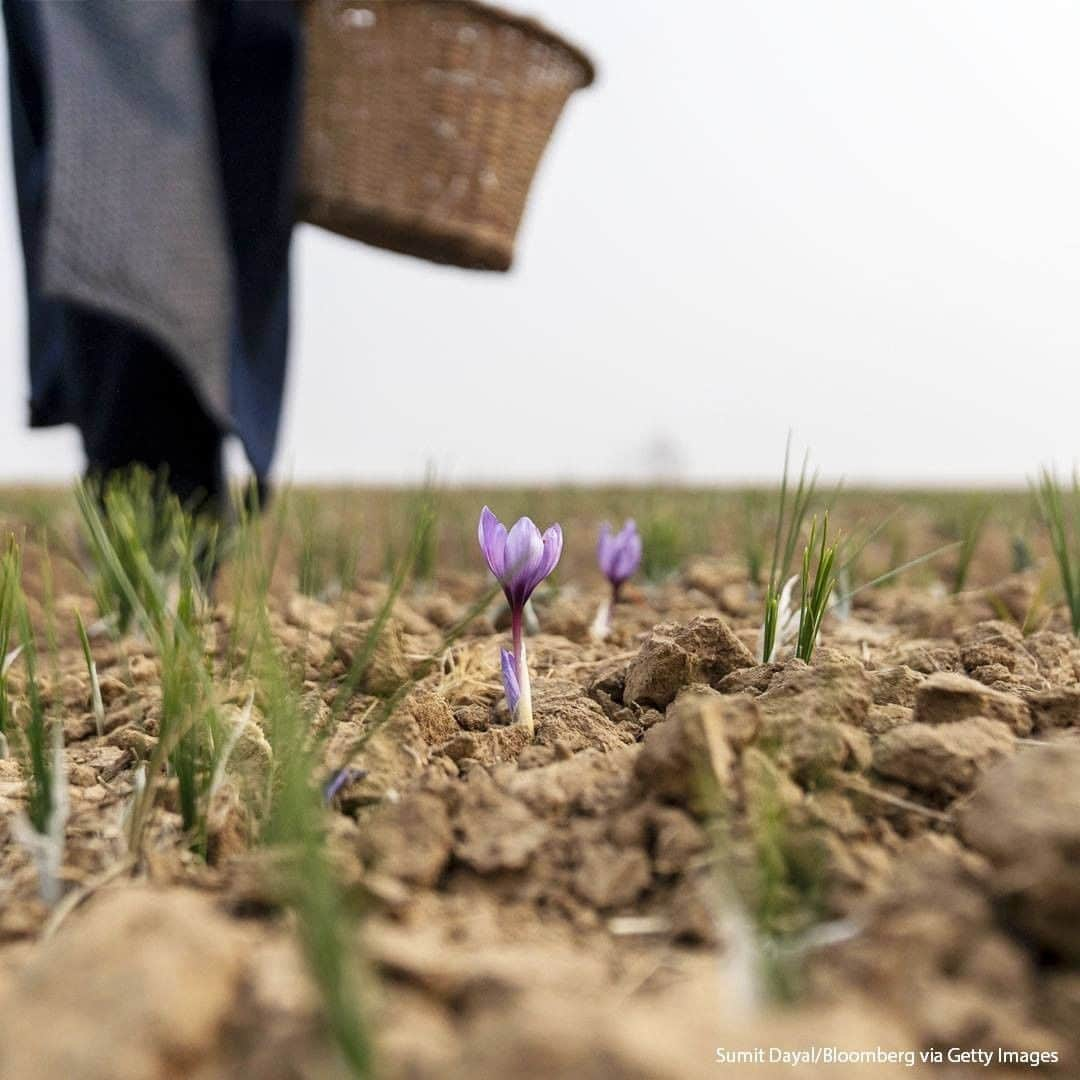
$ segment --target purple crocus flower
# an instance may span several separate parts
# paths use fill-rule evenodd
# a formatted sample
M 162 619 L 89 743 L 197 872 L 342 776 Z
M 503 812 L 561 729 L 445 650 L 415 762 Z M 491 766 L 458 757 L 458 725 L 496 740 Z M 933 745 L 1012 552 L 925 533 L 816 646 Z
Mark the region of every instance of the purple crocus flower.
M 612 608 L 618 601 L 622 586 L 638 569 L 642 556 L 642 541 L 633 519 L 628 519 L 618 534 L 614 533 L 610 524 L 606 522 L 602 524 L 598 540 L 597 555 L 600 568 L 610 583 L 612 591 L 610 598 L 601 603 L 590 630 L 591 637 L 598 642 L 604 641 L 610 633 Z
M 617 598 L 620 588 L 638 569 L 642 556 L 642 541 L 634 521 L 630 518 L 616 535 L 613 531 L 611 525 L 606 522 L 602 524 L 598 540 L 597 555 L 600 568 L 612 586 L 614 597 Z
M 530 685 L 523 634 L 523 615 L 525 606 L 536 587 L 551 574 L 558 562 L 563 548 L 562 526 L 554 524 L 542 534 L 533 521 L 523 516 L 508 531 L 486 505 L 481 512 L 478 530 L 479 544 L 490 569 L 501 584 L 511 612 L 513 652 L 502 651 L 501 665 L 507 701 L 512 713 L 532 731 L 533 723 Z
M 502 585 L 511 611 L 522 609 L 537 586 L 553 571 L 561 556 L 563 541 L 561 526 L 555 523 L 541 535 L 539 528 L 527 517 L 520 518 L 508 531 L 486 505 L 481 512 L 479 527 L 479 542 L 489 568 Z

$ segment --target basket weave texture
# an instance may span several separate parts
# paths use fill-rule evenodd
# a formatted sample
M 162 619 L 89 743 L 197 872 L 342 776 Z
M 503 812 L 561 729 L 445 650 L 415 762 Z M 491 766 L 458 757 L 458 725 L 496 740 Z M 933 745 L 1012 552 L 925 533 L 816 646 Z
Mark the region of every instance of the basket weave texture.
M 437 262 L 482 269 L 507 270 L 512 262 L 515 237 L 537 165 L 569 95 L 593 80 L 593 65 L 582 52 L 536 23 L 471 0 L 312 0 L 307 9 L 305 95 L 300 187 L 301 219 L 356 239 Z

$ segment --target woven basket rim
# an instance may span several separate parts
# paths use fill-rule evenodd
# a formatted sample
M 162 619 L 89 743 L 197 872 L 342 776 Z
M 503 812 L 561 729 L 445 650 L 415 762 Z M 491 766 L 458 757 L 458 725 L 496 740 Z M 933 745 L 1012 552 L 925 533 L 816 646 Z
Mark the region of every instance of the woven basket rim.
M 335 222 L 331 230 L 383 249 L 418 257 L 434 262 L 473 270 L 508 271 L 513 263 L 513 243 L 502 230 L 473 222 L 467 226 L 453 225 L 417 213 L 402 213 L 382 207 L 301 194 L 299 209 L 300 218 L 310 224 L 326 228 L 328 220 Z
M 589 87 L 596 79 L 596 67 L 591 58 L 580 48 L 533 17 L 521 15 L 496 5 L 476 0 L 370 0 L 376 3 L 392 3 L 431 6 L 450 4 L 473 11 L 490 20 L 512 25 L 543 40 L 570 55 L 581 67 L 584 76 L 579 88 Z M 352 0 L 351 4 L 362 4 L 363 0 Z

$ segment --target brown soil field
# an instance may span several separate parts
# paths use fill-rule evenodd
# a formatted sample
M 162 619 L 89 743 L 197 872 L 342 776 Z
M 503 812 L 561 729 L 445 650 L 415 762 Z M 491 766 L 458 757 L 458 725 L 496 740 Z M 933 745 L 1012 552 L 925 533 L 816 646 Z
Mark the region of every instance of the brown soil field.
M 1033 1055 L 1049 1076 L 1080 1076 L 1080 656 L 1027 495 L 986 493 L 987 521 L 959 592 L 955 548 L 882 585 L 855 590 L 848 608 L 828 614 L 813 661 L 756 662 L 762 603 L 739 538 L 767 502 L 757 493 L 496 492 L 445 494 L 431 564 L 402 590 L 357 692 L 333 712 L 351 660 L 389 591 L 383 570 L 405 543 L 409 493 L 296 492 L 268 603 L 272 630 L 324 732 L 316 785 L 347 763 L 356 768 L 325 809 L 326 846 L 348 903 L 350 952 L 379 1078 L 500 1078 L 879 1077 L 988 1075 L 976 1052 L 990 1053 L 993 1076 L 1029 1075 Z M 206 619 L 219 706 L 237 716 L 255 696 L 208 819 L 205 857 L 183 830 L 174 776 L 162 780 L 139 853 L 127 850 L 125 824 L 141 763 L 154 752 L 162 709 L 161 660 L 139 634 L 91 637 L 105 715 L 99 735 L 74 612 L 89 626 L 99 618 L 69 496 L 13 492 L 0 496 L 2 523 L 23 537 L 24 584 L 39 645 L 38 678 L 46 712 L 62 727 L 70 802 L 57 905 L 42 902 L 35 862 L 13 834 L 28 795 L 25 763 L 15 748 L 0 764 L 0 1075 L 4 1080 L 347 1077 L 273 866 L 245 791 L 272 763 L 257 685 L 225 665 L 233 583 L 226 563 Z M 520 513 L 566 528 L 566 554 L 554 578 L 533 597 L 538 626 L 528 638 L 537 731 L 532 739 L 508 717 L 498 670 L 508 615 L 495 601 L 448 647 L 443 636 L 490 586 L 474 531 L 484 501 L 508 521 Z M 887 521 L 859 557 L 855 585 L 954 538 L 971 498 L 948 493 L 852 492 L 839 499 L 834 518 L 849 531 Z M 597 522 L 634 513 L 645 536 L 648 568 L 625 588 L 606 641 L 593 641 L 589 626 L 607 591 L 594 559 Z M 775 1052 L 831 1048 L 882 1055 L 861 1064 L 770 1060 Z M 405 683 L 410 691 L 352 760 L 346 755 L 388 692 Z M 7 677 L 16 716 L 30 689 L 18 660 Z M 763 1053 L 764 1061 L 726 1059 L 737 1050 Z

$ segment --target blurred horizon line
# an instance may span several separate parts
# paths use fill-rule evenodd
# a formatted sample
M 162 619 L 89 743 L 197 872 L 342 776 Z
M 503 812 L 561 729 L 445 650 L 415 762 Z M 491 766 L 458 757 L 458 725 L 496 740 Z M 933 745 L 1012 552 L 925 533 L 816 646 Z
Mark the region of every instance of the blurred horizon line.
M 712 481 L 697 479 L 631 480 L 615 478 L 557 480 L 539 483 L 526 480 L 472 478 L 442 481 L 436 475 L 431 482 L 422 479 L 346 479 L 326 477 L 298 480 L 272 480 L 272 490 L 373 491 L 422 490 L 426 487 L 453 492 L 534 490 L 539 493 L 564 490 L 645 491 L 666 491 L 692 493 L 753 491 L 779 488 L 780 475 L 765 478 L 750 476 Z M 1029 492 L 1032 487 L 1031 481 L 947 478 L 943 480 L 879 478 L 839 478 L 818 475 L 817 489 L 820 494 L 838 490 L 848 493 L 875 492 L 920 492 L 950 494 L 969 492 L 1012 494 Z M 67 481 L 52 478 L 0 481 L 0 493 L 20 491 L 60 491 L 73 487 L 78 481 L 77 477 Z M 246 478 L 234 475 L 231 479 L 234 484 L 243 483 Z

